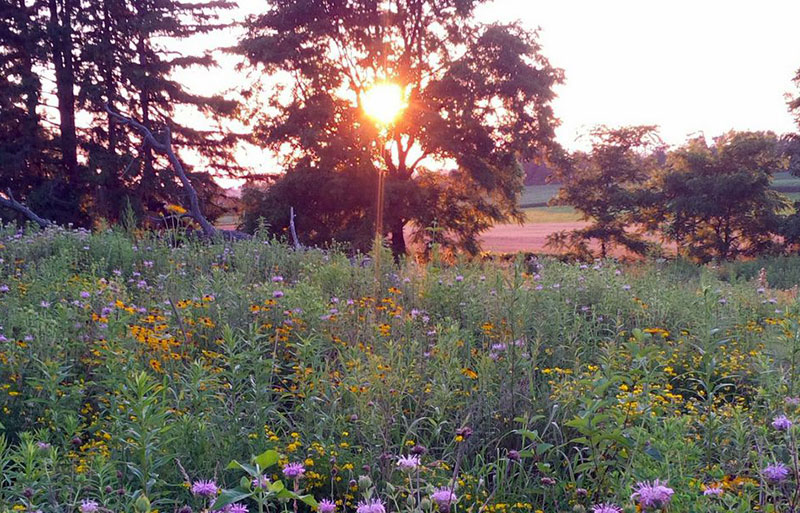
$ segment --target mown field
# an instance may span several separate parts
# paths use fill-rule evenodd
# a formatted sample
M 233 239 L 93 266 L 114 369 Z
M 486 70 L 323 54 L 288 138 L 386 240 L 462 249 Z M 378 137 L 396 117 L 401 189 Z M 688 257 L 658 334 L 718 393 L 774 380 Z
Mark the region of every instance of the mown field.
M 797 511 L 797 455 L 799 314 L 794 286 L 800 282 L 800 260 L 792 257 L 700 268 L 684 262 L 653 262 L 624 268 L 611 261 L 587 265 L 524 261 L 385 265 L 378 277 L 369 259 L 319 251 L 296 252 L 270 239 L 205 245 L 176 233 L 74 232 L 23 233 L 0 231 L 0 510 L 51 513 L 245 511 L 384 513 L 397 511 L 494 513 L 655 511 L 704 512 Z

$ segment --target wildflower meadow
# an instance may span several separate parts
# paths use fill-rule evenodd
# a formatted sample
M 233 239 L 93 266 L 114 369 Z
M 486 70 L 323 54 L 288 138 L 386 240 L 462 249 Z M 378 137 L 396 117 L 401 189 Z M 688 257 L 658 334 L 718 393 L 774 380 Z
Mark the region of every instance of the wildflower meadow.
M 786 257 L 710 267 L 668 260 L 625 265 L 609 260 L 585 264 L 519 257 L 508 261 L 441 262 L 434 250 L 430 264 L 393 263 L 388 252 L 376 272 L 375 258 L 322 250 L 297 250 L 270 238 L 202 244 L 176 229 L 159 234 L 118 229 L 91 233 L 54 228 L 23 233 L 6 227 L 0 240 L 0 513 L 267 512 L 373 513 L 704 512 L 799 511 L 798 422 L 800 418 L 800 310 L 796 304 L 798 258 Z

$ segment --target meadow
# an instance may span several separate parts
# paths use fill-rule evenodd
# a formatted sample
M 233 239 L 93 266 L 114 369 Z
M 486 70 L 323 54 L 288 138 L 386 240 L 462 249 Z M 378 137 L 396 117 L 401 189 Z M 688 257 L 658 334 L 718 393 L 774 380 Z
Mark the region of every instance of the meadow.
M 263 238 L 231 243 L 200 243 L 178 230 L 158 234 L 118 229 L 92 233 L 59 229 L 26 233 L 5 228 L 0 239 L 0 512 L 56 513 L 217 511 L 382 513 L 397 511 L 487 513 L 682 511 L 712 512 L 797 511 L 800 478 L 795 424 L 800 416 L 798 372 L 800 313 L 796 301 L 800 259 L 788 257 L 702 267 L 679 261 L 659 261 L 623 266 L 610 260 L 591 264 L 564 263 L 554 259 L 444 262 L 390 264 L 388 253 L 378 274 L 369 257 L 314 250 L 294 251 L 279 241 Z

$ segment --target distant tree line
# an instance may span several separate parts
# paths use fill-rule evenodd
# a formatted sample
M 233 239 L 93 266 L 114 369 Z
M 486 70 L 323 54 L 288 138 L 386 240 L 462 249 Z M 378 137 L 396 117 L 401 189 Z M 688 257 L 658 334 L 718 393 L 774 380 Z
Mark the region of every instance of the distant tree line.
M 791 138 L 779 138 L 771 132 L 729 132 L 709 141 L 702 137 L 693 138 L 680 147 L 667 150 L 659 140 L 654 126 L 637 126 L 613 129 L 599 128 L 592 133 L 593 141 L 591 151 L 572 154 L 569 164 L 554 174 L 563 184 L 552 204 L 574 206 L 589 224 L 584 228 L 550 235 L 550 246 L 569 251 L 579 257 L 607 256 L 612 248 L 618 247 L 635 254 L 660 253 L 663 249 L 657 240 L 669 246 L 680 256 L 704 262 L 714 259 L 723 260 L 795 249 L 800 241 L 800 203 L 793 204 L 787 197 L 771 188 L 775 172 L 795 171 L 797 142 Z
M 63 223 L 87 226 L 98 216 L 115 222 L 129 203 L 141 214 L 160 210 L 167 203 L 182 203 L 181 188 L 172 172 L 137 134 L 113 122 L 104 108 L 107 103 L 114 109 L 132 114 L 154 133 L 170 128 L 174 145 L 204 157 L 219 174 L 238 170 L 232 155 L 237 138 L 221 130 L 200 130 L 190 124 L 192 119 L 224 120 L 236 116 L 237 103 L 218 96 L 208 97 L 194 94 L 173 76 L 174 72 L 194 66 L 214 67 L 215 61 L 207 51 L 193 51 L 193 38 L 227 28 L 221 16 L 236 3 L 220 0 L 186 2 L 178 0 L 0 0 L 0 185 L 41 216 Z M 207 202 L 221 191 L 208 173 L 189 171 L 195 187 Z M 13 217 L 13 211 L 2 210 L 0 216 Z

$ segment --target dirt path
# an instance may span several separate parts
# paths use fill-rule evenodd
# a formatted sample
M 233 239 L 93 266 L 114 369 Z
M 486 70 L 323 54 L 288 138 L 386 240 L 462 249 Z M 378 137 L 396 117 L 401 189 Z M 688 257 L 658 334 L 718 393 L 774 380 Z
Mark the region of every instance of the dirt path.
M 557 222 L 514 224 L 504 224 L 493 227 L 481 237 L 483 251 L 500 252 L 515 252 L 519 251 L 544 252 L 555 252 L 551 249 L 546 247 L 547 235 L 564 230 L 572 230 L 585 227 L 589 223 L 577 221 L 578 222 Z

